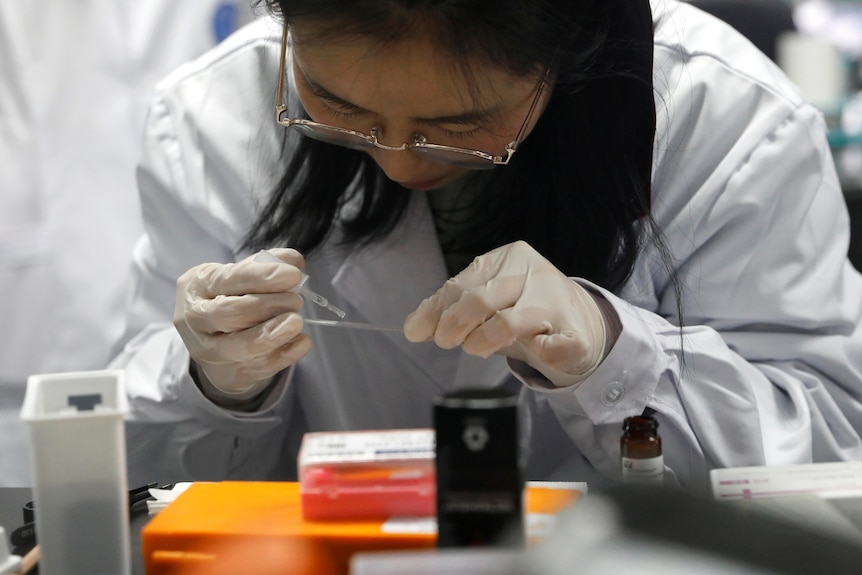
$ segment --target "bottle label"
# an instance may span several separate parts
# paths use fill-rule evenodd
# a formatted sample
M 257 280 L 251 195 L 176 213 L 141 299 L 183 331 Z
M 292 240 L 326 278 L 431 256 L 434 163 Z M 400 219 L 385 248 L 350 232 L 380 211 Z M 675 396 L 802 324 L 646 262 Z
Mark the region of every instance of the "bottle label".
M 660 454 L 659 456 L 645 459 L 622 458 L 622 478 L 624 482 L 661 485 L 663 481 L 663 458 Z

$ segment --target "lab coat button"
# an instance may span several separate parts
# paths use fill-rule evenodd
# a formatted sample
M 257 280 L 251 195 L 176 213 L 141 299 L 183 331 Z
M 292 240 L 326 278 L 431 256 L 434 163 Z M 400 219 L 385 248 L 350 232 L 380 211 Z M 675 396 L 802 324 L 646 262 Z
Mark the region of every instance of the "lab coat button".
M 625 389 L 620 383 L 616 382 L 608 386 L 605 390 L 602 396 L 602 402 L 606 405 L 611 406 L 619 402 L 625 396 Z

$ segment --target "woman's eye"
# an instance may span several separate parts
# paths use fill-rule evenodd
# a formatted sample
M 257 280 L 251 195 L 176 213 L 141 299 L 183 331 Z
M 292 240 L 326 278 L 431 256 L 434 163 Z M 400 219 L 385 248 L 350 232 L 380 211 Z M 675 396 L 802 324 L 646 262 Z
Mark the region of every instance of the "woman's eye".
M 473 137 L 477 135 L 482 129 L 478 126 L 468 130 L 453 130 L 442 128 L 442 132 L 447 138 L 462 139 L 468 139 Z
M 326 113 L 336 118 L 348 118 L 357 116 L 361 115 L 363 111 L 356 109 L 346 109 L 340 106 L 338 107 L 329 104 L 323 101 L 323 105 Z
M 471 138 L 479 133 L 482 129 L 481 125 L 473 124 L 465 124 L 463 125 L 457 124 L 451 125 L 444 125 L 440 127 L 441 132 L 448 138 L 463 139 Z

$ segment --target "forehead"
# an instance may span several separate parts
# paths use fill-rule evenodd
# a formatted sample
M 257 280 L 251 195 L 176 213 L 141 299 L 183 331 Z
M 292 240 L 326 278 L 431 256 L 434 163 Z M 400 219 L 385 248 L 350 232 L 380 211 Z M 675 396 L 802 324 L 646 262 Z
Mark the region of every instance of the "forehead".
M 424 36 L 384 43 L 361 37 L 338 38 L 323 42 L 305 38 L 302 29 L 291 28 L 294 59 L 300 69 L 308 78 L 344 100 L 371 111 L 393 113 L 404 113 L 416 117 L 430 117 L 452 115 L 476 109 L 508 105 L 535 88 L 536 79 L 516 76 L 499 67 L 486 66 L 476 61 L 464 61 L 440 49 L 429 36 Z

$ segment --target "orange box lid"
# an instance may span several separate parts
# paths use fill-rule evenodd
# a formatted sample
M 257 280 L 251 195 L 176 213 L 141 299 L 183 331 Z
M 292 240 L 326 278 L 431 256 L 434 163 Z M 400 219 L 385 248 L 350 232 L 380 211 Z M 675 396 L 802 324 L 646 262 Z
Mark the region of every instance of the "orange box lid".
M 147 575 L 233 575 L 237 573 L 309 575 L 344 575 L 348 573 L 350 557 L 356 552 L 432 548 L 437 544 L 433 517 L 415 521 L 311 521 L 302 519 L 299 484 L 294 482 L 220 482 L 216 483 L 195 483 L 149 522 L 142 531 L 142 548 Z M 526 500 L 528 513 L 533 509 L 542 514 L 554 513 L 576 501 L 582 492 L 570 489 L 542 489 L 538 484 L 529 483 Z

